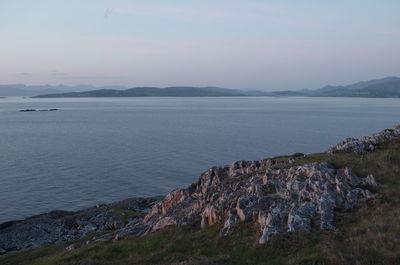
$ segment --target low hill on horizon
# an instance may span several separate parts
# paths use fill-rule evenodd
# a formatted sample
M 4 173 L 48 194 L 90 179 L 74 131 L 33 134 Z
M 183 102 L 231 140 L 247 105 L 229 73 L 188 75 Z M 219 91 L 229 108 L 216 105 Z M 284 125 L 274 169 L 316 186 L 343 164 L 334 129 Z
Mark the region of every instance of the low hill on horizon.
M 97 89 L 127 89 L 127 87 L 121 86 L 102 86 L 98 87 L 91 85 L 83 85 L 85 84 L 72 86 L 64 85 L 36 85 L 14 84 L 4 84 L 0 86 L 0 96 L 3 97 L 35 96 L 45 94 L 52 94 L 74 92 L 80 92 Z
M 396 98 L 400 97 L 400 77 L 386 77 L 386 78 L 370 80 L 371 81 L 363 81 L 348 85 L 344 86 L 333 86 L 329 85 L 318 89 L 312 90 L 307 89 L 303 90 L 275 91 L 271 93 L 277 96 L 300 96 L 323 97 L 356 97 L 379 98 Z
M 232 96 L 256 96 L 265 95 L 268 94 L 260 91 L 247 91 L 215 87 L 200 87 L 178 86 L 173 87 L 168 87 L 164 88 L 154 87 L 137 87 L 124 90 L 106 89 L 93 90 L 89 91 L 54 94 L 49 94 L 36 96 L 33 98 L 51 98 L 74 97 L 209 97 Z
M 400 97 L 400 77 L 387 77 L 385 78 L 359 82 L 345 86 L 328 86 L 315 90 L 314 94 L 317 96 L 340 97 Z
M 98 87 L 90 85 L 81 85 L 71 86 L 59 85 L 55 86 L 51 85 L 40 85 L 30 86 L 22 84 L 0 85 L 0 96 L 29 96 L 35 98 L 96 97 L 208 97 L 231 96 L 249 96 L 298 97 L 355 97 L 378 98 L 400 98 L 400 77 L 386 77 L 386 78 L 363 81 L 348 85 L 336 86 L 327 85 L 318 89 L 313 89 L 291 90 L 268 91 L 237 89 L 233 89 L 209 86 L 211 87 L 175 86 L 162 88 L 158 87 L 139 87 L 129 88 L 122 86 L 104 86 Z
M 334 89 L 325 91 L 317 91 L 315 96 L 338 97 L 355 97 L 388 98 L 393 98 L 400 97 L 400 79 L 396 80 L 390 80 L 385 82 L 379 83 L 375 83 L 371 84 L 358 88 L 347 87 Z

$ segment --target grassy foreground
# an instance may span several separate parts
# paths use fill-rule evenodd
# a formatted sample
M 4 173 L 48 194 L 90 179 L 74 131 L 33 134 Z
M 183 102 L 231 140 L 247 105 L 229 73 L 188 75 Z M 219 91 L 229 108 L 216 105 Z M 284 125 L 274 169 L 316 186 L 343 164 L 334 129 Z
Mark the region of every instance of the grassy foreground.
M 43 265 L 47 264 L 62 265 L 104 265 L 153 264 L 305 264 L 350 264 L 355 265 L 400 264 L 400 141 L 393 141 L 384 148 L 366 155 L 342 154 L 331 155 L 323 153 L 309 155 L 295 162 L 295 164 L 324 161 L 329 162 L 339 168 L 350 167 L 359 177 L 373 174 L 380 185 L 373 190 L 379 195 L 374 199 L 361 202 L 358 209 L 350 213 L 340 212 L 336 214 L 335 225 L 338 229 L 334 231 L 323 231 L 299 232 L 276 235 L 266 245 L 258 245 L 258 228 L 253 222 L 241 222 L 228 237 L 222 237 L 218 234 L 222 224 L 200 230 L 198 227 L 170 227 L 141 238 L 107 242 L 93 243 L 72 251 L 64 249 L 73 242 L 52 245 L 0 257 L 0 265 Z M 279 164 L 280 167 L 288 167 L 288 164 Z

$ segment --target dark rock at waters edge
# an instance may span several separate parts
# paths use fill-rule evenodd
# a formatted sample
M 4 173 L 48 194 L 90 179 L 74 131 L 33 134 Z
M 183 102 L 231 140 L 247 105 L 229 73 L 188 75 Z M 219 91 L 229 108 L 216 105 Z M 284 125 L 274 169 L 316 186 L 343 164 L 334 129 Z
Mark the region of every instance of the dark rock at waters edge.
M 172 225 L 176 226 L 191 225 L 202 227 L 210 226 L 220 223 L 224 224 L 220 232 L 222 236 L 229 234 L 239 221 L 255 222 L 259 227 L 259 243 L 264 244 L 275 234 L 315 229 L 330 230 L 336 229 L 333 222 L 336 211 L 352 211 L 360 200 L 370 199 L 375 196 L 369 189 L 377 184 L 372 175 L 362 178 L 354 174 L 350 168 L 339 169 L 328 163 L 324 162 L 295 165 L 297 160 L 304 158 L 303 154 L 297 153 L 291 156 L 255 161 L 238 161 L 230 165 L 210 168 L 201 175 L 198 181 L 187 188 L 174 190 L 164 197 L 131 199 L 116 203 L 98 206 L 73 213 L 58 211 L 31 217 L 25 220 L 5 223 L 0 225 L 0 255 L 52 243 L 74 240 L 94 232 L 109 231 L 102 235 L 93 236 L 83 244 L 88 244 L 92 242 L 142 236 Z M 394 138 L 400 138 L 400 126 L 395 126 L 368 137 L 347 139 L 330 148 L 326 153 L 349 152 L 360 154 L 373 151 Z M 77 243 L 70 245 L 67 249 L 72 250 L 80 247 Z
M 5 253 L 18 251 L 54 243 L 75 240 L 94 232 L 99 232 L 120 229 L 130 222 L 136 222 L 142 220 L 144 215 L 148 212 L 154 203 L 160 200 L 159 196 L 152 198 L 142 198 L 130 199 L 136 202 L 136 207 L 132 210 L 125 206 L 126 201 L 104 205 L 100 205 L 76 212 L 54 211 L 48 213 L 37 215 L 21 221 L 13 221 L 0 224 L 0 255 Z M 124 220 L 118 218 L 120 214 L 130 214 L 133 216 Z
M 54 108 L 52 109 L 41 109 L 38 111 L 58 111 L 59 109 Z

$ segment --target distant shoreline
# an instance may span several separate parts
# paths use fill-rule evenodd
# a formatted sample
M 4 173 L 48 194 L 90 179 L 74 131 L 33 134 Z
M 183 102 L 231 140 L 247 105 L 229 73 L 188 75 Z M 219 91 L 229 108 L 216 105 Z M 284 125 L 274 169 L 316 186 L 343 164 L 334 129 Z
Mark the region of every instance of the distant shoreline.
M 50 94 L 45 94 L 32 97 L 35 98 L 73 98 L 96 97 L 227 97 L 248 96 L 257 97 L 261 96 L 284 97 L 337 97 L 380 98 L 400 98 L 400 78 L 396 77 L 388 77 L 386 78 L 360 82 L 346 86 L 326 86 L 322 88 L 314 90 L 297 90 L 275 91 L 270 92 L 254 90 L 243 90 L 214 87 L 199 87 L 181 86 L 160 88 L 158 87 L 137 87 L 124 90 L 112 89 L 100 89 L 81 92 L 73 92 Z

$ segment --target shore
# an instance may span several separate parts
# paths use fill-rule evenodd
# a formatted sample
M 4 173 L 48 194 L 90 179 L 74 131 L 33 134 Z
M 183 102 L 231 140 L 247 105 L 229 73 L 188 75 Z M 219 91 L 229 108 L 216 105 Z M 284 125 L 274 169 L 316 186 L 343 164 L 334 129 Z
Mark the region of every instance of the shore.
M 88 209 L 76 212 L 56 211 L 32 217 L 22 221 L 7 222 L 0 225 L 0 255 L 57 243 L 69 244 L 63 249 L 72 253 L 92 244 L 132 238 L 145 238 L 157 231 L 162 231 L 170 227 L 199 227 L 200 231 L 210 227 L 218 227 L 218 234 L 223 237 L 231 237 L 243 223 L 250 223 L 258 228 L 254 232 L 253 243 L 268 245 L 276 235 L 304 231 L 332 231 L 343 229 L 337 222 L 337 217 L 345 213 L 356 211 L 361 205 L 378 197 L 381 181 L 376 178 L 376 171 L 368 168 L 363 169 L 361 173 L 354 161 L 379 154 L 390 148 L 398 151 L 400 132 L 400 126 L 395 126 L 368 137 L 346 139 L 322 153 L 306 155 L 299 153 L 292 155 L 254 161 L 239 161 L 227 166 L 210 168 L 201 175 L 198 181 L 187 188 L 175 190 L 163 197 L 149 198 L 134 198 L 106 205 L 98 205 Z M 85 242 L 75 242 L 81 238 L 85 238 Z

